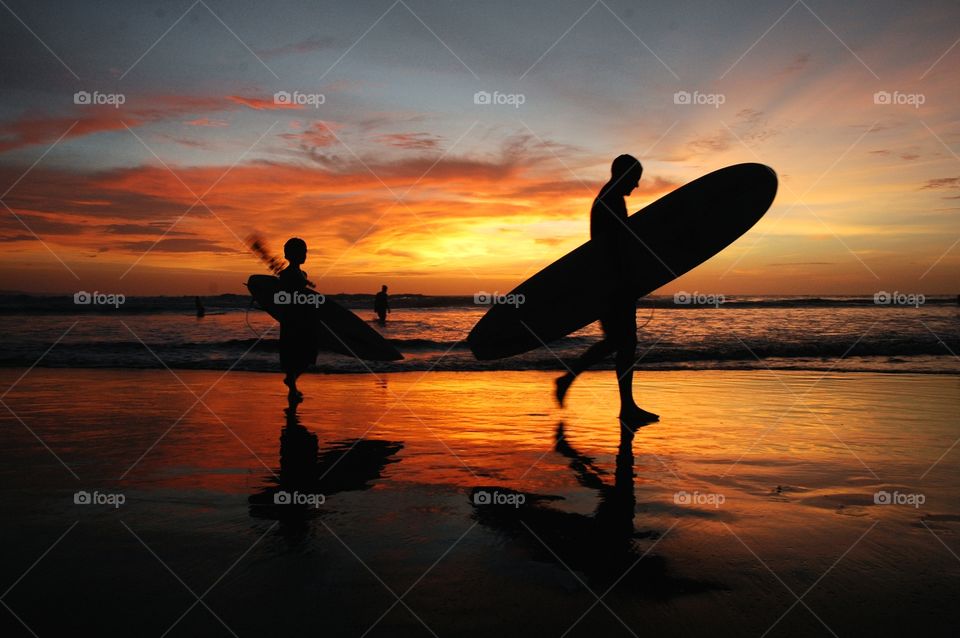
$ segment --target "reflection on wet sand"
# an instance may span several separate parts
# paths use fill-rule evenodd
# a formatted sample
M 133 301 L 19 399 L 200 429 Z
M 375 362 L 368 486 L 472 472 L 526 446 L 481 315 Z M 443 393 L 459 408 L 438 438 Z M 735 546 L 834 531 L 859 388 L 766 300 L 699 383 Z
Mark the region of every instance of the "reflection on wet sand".
M 327 498 L 340 492 L 368 489 L 375 480 L 379 479 L 384 468 L 389 464 L 399 462 L 395 455 L 403 448 L 403 443 L 376 439 L 346 439 L 329 443 L 322 452 L 319 448 L 318 437 L 301 423 L 295 405 L 285 409 L 286 420 L 280 435 L 279 470 L 265 476 L 266 487 L 249 497 L 249 509 L 251 517 L 281 521 L 280 532 L 295 535 L 306 530 L 308 520 L 324 511 Z
M 609 473 L 597 466 L 594 459 L 576 450 L 566 437 L 564 423 L 560 422 L 556 429 L 554 450 L 569 460 L 569 466 L 579 484 L 598 493 L 599 502 L 592 516 L 561 511 L 549 505 L 563 497 L 539 494 L 524 494 L 519 505 L 517 499 L 508 497 L 505 503 L 487 502 L 490 494 L 518 495 L 515 491 L 503 487 L 489 486 L 475 488 L 471 493 L 475 519 L 486 526 L 508 535 L 529 552 L 534 560 L 558 563 L 563 567 L 586 575 L 589 584 L 604 591 L 620 583 L 649 597 L 661 599 L 725 588 L 717 583 L 670 576 L 666 558 L 655 553 L 657 542 L 670 529 L 636 529 L 634 523 L 635 512 L 633 431 L 621 426 L 613 483 L 604 478 Z

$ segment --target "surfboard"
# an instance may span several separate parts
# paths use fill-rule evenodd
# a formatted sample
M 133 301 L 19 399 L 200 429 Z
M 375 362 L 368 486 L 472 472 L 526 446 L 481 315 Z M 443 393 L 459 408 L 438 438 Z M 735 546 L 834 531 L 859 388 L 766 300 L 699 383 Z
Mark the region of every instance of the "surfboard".
M 769 167 L 756 163 L 745 163 L 727 167 L 705 175 L 671 192 L 630 216 L 627 221 L 634 249 L 631 255 L 635 297 L 645 296 L 689 271 L 723 250 L 750 229 L 766 212 L 774 200 L 778 183 L 776 173 Z M 608 256 L 601 254 L 598 245 L 588 241 L 523 282 L 507 295 L 491 299 L 494 303 L 469 334 L 467 342 L 477 360 L 491 360 L 524 353 L 561 338 L 599 319 L 608 308 L 616 286 Z
M 290 298 L 291 302 L 300 302 L 309 305 L 308 311 L 314 316 L 320 349 L 362 359 L 376 361 L 394 361 L 403 359 L 403 355 L 388 341 L 365 321 L 349 310 L 329 298 L 307 297 L 319 293 L 305 288 L 297 292 L 304 296 L 298 300 Z M 280 321 L 286 305 L 277 303 L 276 295 L 282 291 L 278 277 L 269 275 L 251 275 L 246 284 L 251 294 L 261 308 Z

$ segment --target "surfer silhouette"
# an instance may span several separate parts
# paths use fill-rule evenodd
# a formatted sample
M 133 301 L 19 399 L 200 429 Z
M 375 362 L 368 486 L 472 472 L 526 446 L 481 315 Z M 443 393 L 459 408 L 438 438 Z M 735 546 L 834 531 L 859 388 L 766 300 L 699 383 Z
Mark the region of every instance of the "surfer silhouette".
M 388 296 L 387 292 L 388 288 L 386 285 L 382 285 L 381 291 L 376 294 L 374 300 L 374 309 L 381 324 L 385 324 L 387 315 L 391 312 L 389 305 Z
M 284 255 L 289 265 L 278 274 L 282 290 L 292 294 L 287 298 L 292 301 L 283 307 L 279 344 L 281 368 L 285 374 L 284 382 L 289 389 L 288 401 L 294 404 L 303 400 L 303 395 L 298 389 L 296 383 L 298 378 L 316 359 L 318 348 L 317 337 L 309 312 L 310 306 L 292 303 L 296 298 L 293 294 L 308 286 L 307 274 L 299 268 L 307 259 L 307 246 L 305 240 L 295 237 L 288 240 L 284 245 Z
M 569 388 L 578 375 L 610 354 L 614 354 L 620 397 L 620 421 L 627 426 L 638 426 L 659 420 L 658 415 L 642 409 L 634 402 L 632 385 L 634 356 L 637 343 L 636 300 L 631 283 L 635 278 L 632 272 L 630 254 L 635 248 L 632 235 L 627 224 L 627 212 L 625 199 L 638 185 L 643 171 L 641 163 L 634 156 L 624 154 L 617 157 L 612 162 L 610 179 L 600 190 L 591 208 L 590 221 L 591 239 L 600 246 L 599 252 L 608 259 L 608 275 L 617 282 L 615 294 L 609 299 L 609 310 L 599 319 L 605 336 L 600 342 L 594 344 L 569 365 L 569 372 L 556 379 L 556 399 L 562 407 Z

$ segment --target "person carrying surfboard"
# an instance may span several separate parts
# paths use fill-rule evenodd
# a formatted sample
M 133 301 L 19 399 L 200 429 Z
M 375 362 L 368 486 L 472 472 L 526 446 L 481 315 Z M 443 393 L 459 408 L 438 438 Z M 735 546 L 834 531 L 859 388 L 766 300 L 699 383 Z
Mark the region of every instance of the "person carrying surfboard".
M 621 403 L 619 418 L 624 425 L 634 427 L 659 420 L 659 416 L 641 408 L 634 402 L 632 385 L 634 357 L 637 343 L 636 300 L 631 283 L 634 278 L 630 264 L 630 254 L 636 250 L 635 239 L 627 224 L 628 217 L 625 199 L 638 186 L 643 170 L 640 161 L 633 156 L 624 154 L 617 157 L 612 162 L 610 179 L 600 190 L 592 205 L 590 216 L 591 239 L 599 245 L 598 253 L 606 257 L 609 276 L 617 282 L 616 290 L 608 302 L 608 310 L 600 319 L 604 339 L 593 345 L 569 365 L 569 372 L 556 379 L 556 399 L 562 407 L 569 388 L 578 375 L 610 354 L 614 354 Z
M 289 389 L 288 400 L 292 403 L 298 403 L 303 400 L 303 395 L 297 388 L 296 381 L 316 359 L 318 351 L 318 344 L 316 332 L 309 310 L 310 306 L 294 304 L 284 305 L 280 322 L 281 326 L 279 344 L 281 368 L 285 374 L 284 382 Z M 295 237 L 288 240 L 284 245 L 284 256 L 289 264 L 278 275 L 281 289 L 291 294 L 301 291 L 308 286 L 309 281 L 305 272 L 300 269 L 307 256 L 307 246 L 305 240 Z

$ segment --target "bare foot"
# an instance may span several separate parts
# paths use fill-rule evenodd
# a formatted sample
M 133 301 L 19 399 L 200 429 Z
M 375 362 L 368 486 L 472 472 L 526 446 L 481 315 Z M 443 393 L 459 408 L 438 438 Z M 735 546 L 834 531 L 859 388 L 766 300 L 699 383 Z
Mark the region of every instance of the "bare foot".
M 569 388 L 573 382 L 575 377 L 568 373 L 555 379 L 555 397 L 560 407 L 563 407 L 566 394 Z
M 627 427 L 637 427 L 658 421 L 660 417 L 656 414 L 642 409 L 637 406 L 621 410 L 619 417 L 620 421 Z

